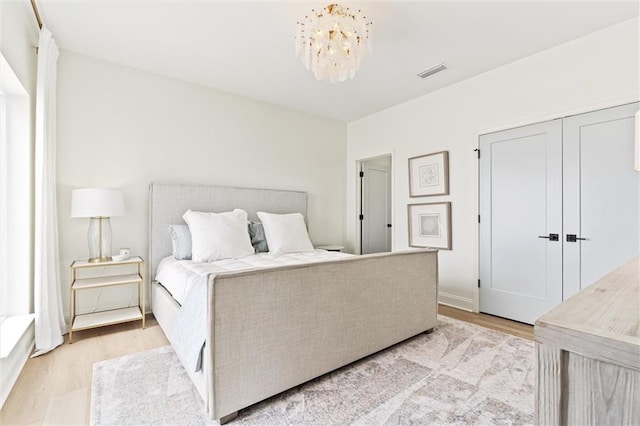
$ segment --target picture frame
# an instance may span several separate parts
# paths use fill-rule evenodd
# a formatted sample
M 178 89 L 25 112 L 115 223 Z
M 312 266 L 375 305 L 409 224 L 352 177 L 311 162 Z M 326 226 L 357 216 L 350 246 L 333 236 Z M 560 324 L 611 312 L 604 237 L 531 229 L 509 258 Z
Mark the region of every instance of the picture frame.
M 449 195 L 449 177 L 448 150 L 409 158 L 409 193 L 410 197 L 416 197 L 440 195 Z
M 451 217 L 451 202 L 408 204 L 408 215 L 409 247 L 436 248 L 446 250 L 452 250 Z

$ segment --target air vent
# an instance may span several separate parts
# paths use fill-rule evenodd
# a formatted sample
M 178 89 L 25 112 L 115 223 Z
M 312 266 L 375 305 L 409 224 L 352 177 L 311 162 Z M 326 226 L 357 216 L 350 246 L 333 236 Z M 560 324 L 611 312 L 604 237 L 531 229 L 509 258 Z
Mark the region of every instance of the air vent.
M 425 78 L 443 70 L 447 68 L 444 64 L 440 63 L 439 63 L 424 71 L 419 73 L 417 77 L 424 78 Z

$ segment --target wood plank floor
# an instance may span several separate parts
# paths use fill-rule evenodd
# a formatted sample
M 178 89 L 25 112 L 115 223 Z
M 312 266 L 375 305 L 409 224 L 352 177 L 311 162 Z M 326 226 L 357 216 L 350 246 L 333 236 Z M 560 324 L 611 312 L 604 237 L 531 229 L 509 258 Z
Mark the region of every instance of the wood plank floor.
M 529 340 L 533 340 L 534 336 L 533 331 L 533 326 L 526 324 L 482 313 L 474 313 L 443 305 L 439 305 L 439 314 L 443 315 L 484 327 L 488 328 Z
M 33 359 L 29 359 L 0 414 L 0 425 L 89 425 L 92 371 L 93 363 L 100 361 L 164 346 L 169 344 L 164 334 L 153 317 L 149 315 L 145 330 L 141 329 L 138 322 L 117 325 L 74 333 L 74 343 L 70 345 L 66 343 L 52 352 Z M 445 306 L 440 305 L 438 313 L 457 319 L 527 339 L 533 340 L 533 327 L 531 326 L 484 314 L 476 314 Z

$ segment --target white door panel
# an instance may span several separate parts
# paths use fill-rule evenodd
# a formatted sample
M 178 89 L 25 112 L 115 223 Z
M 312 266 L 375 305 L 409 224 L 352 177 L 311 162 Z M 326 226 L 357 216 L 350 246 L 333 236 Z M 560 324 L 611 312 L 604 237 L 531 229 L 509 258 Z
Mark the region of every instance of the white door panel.
M 564 299 L 571 296 L 638 254 L 640 242 L 640 202 L 639 198 L 640 184 L 640 175 L 633 170 L 634 148 L 634 115 L 638 108 L 638 103 L 579 115 L 565 119 L 563 135 L 564 152 L 564 252 L 565 260 L 564 283 Z M 567 243 L 566 234 L 572 234 L 585 239 Z
M 390 167 L 383 165 L 365 162 L 363 166 L 363 172 L 362 199 L 363 203 L 362 212 L 364 217 L 362 221 L 362 241 L 361 254 L 391 251 L 391 241 L 390 237 L 391 229 L 387 225 L 391 223 L 390 214 L 391 199 L 390 176 Z
M 500 267 L 492 268 L 491 289 L 541 298 L 545 297 L 545 287 L 535 284 L 546 281 L 544 268 L 538 266 L 546 264 L 546 240 L 537 238 L 537 235 L 544 235 L 546 231 L 546 158 L 545 134 L 538 134 L 515 140 L 509 140 L 495 143 L 490 147 L 492 177 L 491 194 L 492 206 L 491 210 L 492 264 L 500 263 Z
M 562 300 L 562 242 L 538 237 L 561 233 L 562 188 L 555 182 L 561 182 L 561 120 L 548 122 L 481 136 L 480 141 L 480 201 L 481 222 L 480 227 L 480 311 L 529 323 L 533 323 L 537 317 Z

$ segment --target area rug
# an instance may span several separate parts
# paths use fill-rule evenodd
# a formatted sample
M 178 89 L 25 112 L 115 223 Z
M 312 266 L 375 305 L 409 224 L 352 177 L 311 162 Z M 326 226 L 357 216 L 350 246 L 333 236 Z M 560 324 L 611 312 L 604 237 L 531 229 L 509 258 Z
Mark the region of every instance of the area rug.
M 441 316 L 434 333 L 420 335 L 366 358 L 242 410 L 231 425 L 475 425 L 520 425 L 533 423 L 535 375 L 533 342 Z M 95 425 L 195 425 L 218 424 L 207 420 L 203 402 L 171 348 L 167 346 L 94 364 L 91 409 L 91 423 Z

